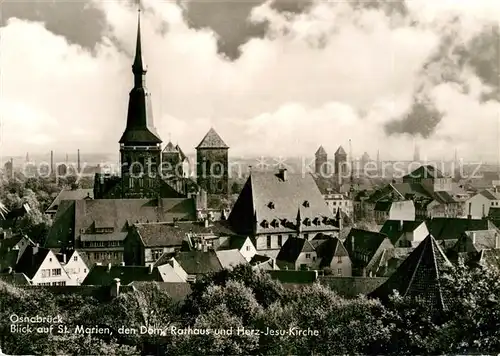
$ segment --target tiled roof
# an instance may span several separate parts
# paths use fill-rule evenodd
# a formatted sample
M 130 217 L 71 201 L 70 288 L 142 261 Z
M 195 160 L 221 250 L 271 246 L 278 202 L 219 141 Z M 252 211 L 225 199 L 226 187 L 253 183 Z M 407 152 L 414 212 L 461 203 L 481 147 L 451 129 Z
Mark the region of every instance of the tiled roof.
M 429 178 L 444 178 L 444 175 L 441 173 L 442 172 L 431 165 L 423 165 L 413 171 L 407 175 L 403 177 L 403 179 L 407 179 L 418 178 L 424 179 Z
M 105 265 L 95 265 L 89 272 L 82 285 L 105 285 L 107 286 L 112 284 L 115 278 L 119 278 L 122 285 L 127 285 L 135 281 L 163 281 L 157 268 L 150 269 L 150 267 L 144 266 L 113 266 L 108 270 L 109 266 Z
M 342 146 L 339 146 L 339 147 L 335 153 L 335 155 L 342 155 L 346 156 L 347 155 L 345 151 Z
M 151 247 L 158 246 L 181 246 L 183 241 L 188 233 L 197 234 L 221 236 L 233 235 L 231 231 L 226 225 L 224 221 L 216 222 L 206 228 L 203 223 L 195 222 L 182 222 L 163 224 L 159 223 L 139 224 L 135 225 L 138 232 L 145 246 Z
M 343 297 L 348 298 L 353 298 L 359 296 L 360 294 L 365 295 L 370 293 L 387 281 L 387 277 L 344 277 L 322 276 L 318 278 L 319 283 L 331 289 Z
M 181 159 L 183 162 L 186 158 L 187 160 L 187 157 L 182 150 L 178 144 L 177 146 L 176 144 L 175 149 L 177 149 L 181 157 Z
M 495 229 L 495 226 L 490 221 L 483 219 L 473 219 L 451 218 L 435 218 L 426 221 L 429 232 L 437 240 L 458 239 L 463 232 L 467 231 L 474 231 Z
M 360 229 L 352 228 L 344 244 L 350 256 L 354 255 L 353 254 L 353 244 L 354 246 L 354 251 L 361 253 L 367 256 L 369 260 L 371 260 L 385 239 L 389 237 L 382 233 L 369 231 Z
M 256 233 L 293 233 L 297 231 L 297 217 L 299 208 L 302 221 L 301 227 L 302 231 L 321 232 L 334 231 L 338 229 L 333 215 L 326 204 L 311 174 L 302 175 L 296 174 L 287 174 L 287 179 L 283 180 L 281 175 L 269 172 L 252 172 L 240 194 L 228 218 L 237 233 L 242 234 L 252 234 L 256 224 Z M 305 223 L 307 218 L 311 223 L 309 227 Z M 268 227 L 265 227 L 264 220 L 268 223 Z M 273 226 L 273 220 L 278 224 Z M 316 220 L 320 225 L 314 224 Z
M 334 238 L 327 239 L 317 246 L 316 250 L 318 258 L 321 258 L 320 267 L 330 266 L 331 263 L 334 257 L 338 257 L 340 256 L 344 257 L 348 257 L 349 255 L 346 249 L 342 243 L 338 238 L 334 237 Z
M 295 262 L 301 253 L 310 252 L 314 252 L 314 248 L 308 240 L 301 238 L 291 237 L 293 238 L 288 238 L 281 248 L 275 260 L 290 262 Z
M 440 308 L 444 308 L 446 304 L 440 284 L 440 277 L 444 269 L 452 265 L 441 249 L 432 235 L 428 235 L 389 278 L 386 282 L 371 294 L 371 296 L 385 300 L 396 290 L 404 297 L 417 298 L 422 299 L 432 307 Z
M 322 144 L 318 149 L 315 154 L 315 156 L 322 156 L 327 155 L 327 153 L 323 147 Z
M 211 272 L 217 272 L 223 269 L 223 268 L 215 252 L 215 251 L 210 250 L 206 252 L 200 251 L 194 250 L 196 251 L 180 252 L 175 256 L 175 259 L 184 270 L 186 273 L 191 275 L 196 274 L 203 274 Z
M 248 264 L 248 263 L 238 249 L 234 249 L 230 250 L 224 250 L 216 251 L 217 258 L 218 258 L 220 263 L 223 268 L 231 268 L 241 264 Z
M 161 266 L 169 263 L 170 260 L 175 257 L 177 253 L 175 252 L 165 252 L 167 253 L 163 253 L 160 257 L 154 264 L 155 267 Z
M 466 252 L 474 251 L 479 252 L 483 250 L 500 248 L 496 246 L 498 236 L 500 238 L 500 232 L 496 229 L 492 230 L 466 231 L 465 231 L 459 239 L 458 245 L 459 243 L 464 247 Z
M 0 276 L 0 281 L 13 285 L 30 285 L 31 283 L 24 273 L 1 273 Z
M 486 189 L 480 192 L 480 194 L 481 194 L 490 200 L 500 200 L 500 192 L 496 191 L 493 189 Z
M 63 200 L 79 200 L 87 198 L 89 199 L 93 199 L 94 195 L 93 189 L 76 189 L 72 190 L 68 189 L 63 189 L 56 197 L 51 204 L 46 210 L 46 212 L 56 212 L 58 207 Z
M 411 233 L 425 222 L 421 221 L 411 221 L 387 220 L 384 224 L 380 231 L 380 233 L 386 234 L 394 245 L 404 233 Z
M 19 273 L 24 273 L 29 279 L 33 278 L 39 269 L 41 265 L 46 259 L 48 254 L 51 253 L 50 249 L 44 248 L 37 248 L 30 246 L 28 246 L 15 267 L 15 271 Z
M 165 153 L 179 153 L 179 152 L 176 148 L 170 140 L 164 148 L 162 152 Z
M 229 148 L 224 142 L 218 134 L 213 128 L 210 128 L 210 129 L 196 148 L 198 149 L 203 148 Z

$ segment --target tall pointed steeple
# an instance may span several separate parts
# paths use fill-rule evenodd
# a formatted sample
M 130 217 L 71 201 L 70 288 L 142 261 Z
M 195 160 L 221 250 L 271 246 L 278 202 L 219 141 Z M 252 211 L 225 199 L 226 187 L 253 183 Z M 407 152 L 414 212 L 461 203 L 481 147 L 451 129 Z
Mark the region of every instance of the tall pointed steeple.
M 138 14 L 138 23 L 135 56 L 132 67 L 132 71 L 134 76 L 134 86 L 129 95 L 129 102 L 126 128 L 119 142 L 126 145 L 141 146 L 155 145 L 162 142 L 153 123 L 152 108 L 150 98 L 150 94 L 147 89 L 145 79 L 147 71 L 143 61 L 142 50 L 140 20 L 140 8 Z

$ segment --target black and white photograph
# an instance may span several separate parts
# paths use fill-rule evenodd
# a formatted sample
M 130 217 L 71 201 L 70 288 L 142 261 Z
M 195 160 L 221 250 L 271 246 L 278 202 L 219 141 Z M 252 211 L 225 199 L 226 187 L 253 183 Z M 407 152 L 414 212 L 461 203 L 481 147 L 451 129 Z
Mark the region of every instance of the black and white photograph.
M 492 355 L 500 353 L 500 0 L 0 0 L 0 356 L 32 355 Z

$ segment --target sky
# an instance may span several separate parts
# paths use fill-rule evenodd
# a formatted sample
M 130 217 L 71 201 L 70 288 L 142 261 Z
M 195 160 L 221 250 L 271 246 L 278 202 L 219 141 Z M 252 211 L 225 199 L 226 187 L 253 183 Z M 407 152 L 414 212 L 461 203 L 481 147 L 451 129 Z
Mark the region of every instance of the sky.
M 230 148 L 230 156 L 312 156 L 321 144 L 331 157 L 340 144 L 348 151 L 351 138 L 353 155 L 358 157 L 365 151 L 374 159 L 379 149 L 382 159 L 411 159 L 416 144 L 425 159 L 453 159 L 456 150 L 461 159 L 497 161 L 499 153 L 500 90 L 499 85 L 500 1 L 494 0 L 323 1 L 313 2 L 304 0 L 273 2 L 232 0 L 216 1 L 193 0 L 173 2 L 154 0 L 142 0 L 141 27 L 144 59 L 148 67 L 147 86 L 151 93 L 155 124 L 165 144 L 170 139 L 188 153 L 192 153 L 210 127 L 214 127 Z M 1 3 L 0 52 L 0 105 L 1 125 L 0 148 L 3 155 L 22 155 L 49 152 L 118 153 L 118 141 L 125 127 L 129 92 L 133 84 L 131 68 L 137 28 L 137 5 L 126 1 L 57 1 L 5 2 Z

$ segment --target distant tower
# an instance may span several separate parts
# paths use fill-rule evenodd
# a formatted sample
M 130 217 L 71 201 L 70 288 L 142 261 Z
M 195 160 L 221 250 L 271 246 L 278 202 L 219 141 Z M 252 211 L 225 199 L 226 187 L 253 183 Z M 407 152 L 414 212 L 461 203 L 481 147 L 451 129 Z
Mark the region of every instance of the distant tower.
M 228 161 L 228 152 L 229 148 L 213 128 L 211 128 L 196 148 L 197 154 L 197 184 L 209 194 L 222 194 L 227 195 L 229 190 L 228 185 L 229 166 Z
M 79 173 L 80 171 L 81 166 L 80 159 L 80 149 L 78 149 L 77 152 L 77 169 Z
M 26 156 L 26 163 L 30 162 L 29 154 L 27 151 Z
M 146 68 L 143 62 L 140 25 L 140 10 L 139 10 L 135 57 L 132 68 L 134 79 L 134 86 L 130 92 L 126 128 L 120 140 L 120 149 L 122 193 L 122 198 L 137 198 L 156 197 L 160 184 L 160 177 L 157 170 L 161 162 L 161 145 L 162 141 L 153 124 L 152 109 L 149 92 L 146 87 Z
M 328 157 L 327 153 L 323 147 L 324 146 L 320 146 L 316 152 L 315 155 L 315 173 L 318 175 L 329 174 L 328 169 Z
M 50 175 L 51 175 L 55 174 L 54 163 L 54 154 L 52 150 L 50 152 Z
M 420 154 L 420 149 L 418 145 L 419 144 L 415 144 L 414 150 L 413 161 L 416 162 L 420 162 L 421 159 Z
M 342 173 L 342 175 L 344 175 L 346 171 L 347 167 L 346 168 L 347 162 L 347 155 L 345 151 L 341 145 L 337 150 L 334 155 L 335 165 L 335 173 L 338 174 Z

